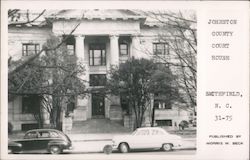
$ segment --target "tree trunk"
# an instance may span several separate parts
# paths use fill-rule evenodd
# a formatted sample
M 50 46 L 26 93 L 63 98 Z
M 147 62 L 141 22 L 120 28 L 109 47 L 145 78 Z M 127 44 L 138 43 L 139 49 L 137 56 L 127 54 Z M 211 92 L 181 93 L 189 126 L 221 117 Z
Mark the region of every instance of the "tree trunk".
M 152 116 L 152 120 L 151 127 L 154 127 L 155 114 L 155 107 L 153 107 Z

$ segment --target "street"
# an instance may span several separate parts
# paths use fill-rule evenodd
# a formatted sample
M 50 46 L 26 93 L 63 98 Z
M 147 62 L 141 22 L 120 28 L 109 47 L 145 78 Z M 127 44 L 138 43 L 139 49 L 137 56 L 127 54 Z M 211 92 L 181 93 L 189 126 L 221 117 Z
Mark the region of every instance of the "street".
M 104 154 L 103 151 L 104 146 L 107 145 L 111 145 L 112 143 L 112 141 L 108 140 L 104 141 L 104 140 L 100 141 L 73 141 L 73 150 L 64 151 L 65 154 L 73 154 L 92 153 L 97 153 Z M 155 154 L 159 155 L 166 154 L 170 155 L 185 154 L 195 154 L 196 150 L 195 149 L 195 142 L 192 140 L 184 140 L 183 143 L 183 145 L 181 149 L 174 150 L 170 152 L 165 152 L 161 150 L 140 150 L 132 151 L 125 154 Z M 112 153 L 113 154 L 124 154 L 119 152 L 118 152 L 115 148 Z
M 128 153 L 121 153 L 117 151 L 114 151 L 110 154 L 121 155 L 194 155 L 196 152 L 196 150 L 174 150 L 170 152 L 166 152 L 159 150 L 151 151 L 153 150 L 149 151 L 144 151 L 140 150 L 142 151 L 132 151 Z M 79 152 L 81 151 L 77 152 L 73 151 L 74 152 L 68 151 L 66 151 L 62 154 L 89 154 L 94 155 L 94 154 L 98 155 L 102 155 L 106 153 L 100 152 Z

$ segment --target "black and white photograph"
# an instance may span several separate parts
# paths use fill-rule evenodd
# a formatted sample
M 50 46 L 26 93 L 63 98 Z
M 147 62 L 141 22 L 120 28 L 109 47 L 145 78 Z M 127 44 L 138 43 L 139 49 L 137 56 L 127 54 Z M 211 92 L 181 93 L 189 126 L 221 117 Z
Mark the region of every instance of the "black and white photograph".
M 18 156 L 30 154 L 59 154 L 66 155 L 70 154 L 127 155 L 196 155 L 196 149 L 197 105 L 196 101 L 197 87 L 197 19 L 195 10 L 163 9 L 156 10 L 126 9 L 86 9 L 81 9 L 22 9 L 16 8 L 8 9 L 8 92 L 8 134 L 8 154 Z

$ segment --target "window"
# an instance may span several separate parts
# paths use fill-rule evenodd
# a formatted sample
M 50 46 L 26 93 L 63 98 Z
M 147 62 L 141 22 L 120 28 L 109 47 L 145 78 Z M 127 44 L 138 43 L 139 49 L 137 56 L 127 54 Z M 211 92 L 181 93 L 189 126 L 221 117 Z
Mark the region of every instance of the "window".
M 70 55 L 75 55 L 75 39 L 73 35 L 63 35 L 63 39 L 65 40 L 65 45 L 67 50 L 67 54 Z
M 105 45 L 103 44 L 90 44 L 89 53 L 89 65 L 92 66 L 102 66 L 106 65 L 106 56 Z
M 23 96 L 22 99 L 22 113 L 34 113 L 39 111 L 40 103 L 40 97 L 37 95 L 30 95 L 28 96 Z
M 76 106 L 75 101 L 76 103 L 76 98 L 73 96 L 71 96 L 68 100 L 66 110 L 65 115 L 67 118 L 70 114 L 71 112 L 72 114 L 75 108 L 75 104 Z
M 35 131 L 34 131 L 27 133 L 24 137 L 24 139 L 27 139 L 38 138 L 38 133 Z
M 128 55 L 128 44 L 124 43 L 120 43 L 122 44 L 119 44 L 119 51 L 120 55 Z
M 75 46 L 70 44 L 67 44 L 67 51 L 68 55 L 74 55 L 75 53 Z
M 90 74 L 90 86 L 105 86 L 106 84 L 106 74 Z
M 135 135 L 149 135 L 149 130 L 140 130 L 138 131 L 137 131 Z
M 27 131 L 33 129 L 35 129 L 39 127 L 38 124 L 39 123 L 24 123 L 26 124 L 21 124 L 21 130 L 23 131 Z
M 168 43 L 154 43 L 153 46 L 153 51 L 154 55 L 167 55 L 169 52 L 169 47 Z
M 172 120 L 156 120 L 157 126 L 172 126 Z
M 164 132 L 159 130 L 153 129 L 151 133 L 153 135 L 164 135 Z
M 168 105 L 164 102 L 155 101 L 154 104 L 154 108 L 157 109 L 172 109 L 172 106 L 170 104 Z
M 57 132 L 51 131 L 50 132 L 50 137 L 53 138 L 58 138 L 59 136 Z
M 29 56 L 35 54 L 37 54 L 40 50 L 40 45 L 39 44 L 25 43 L 27 44 L 22 44 L 22 56 Z
M 47 131 L 42 131 L 40 132 L 39 133 L 39 138 L 49 138 L 50 136 L 49 132 Z

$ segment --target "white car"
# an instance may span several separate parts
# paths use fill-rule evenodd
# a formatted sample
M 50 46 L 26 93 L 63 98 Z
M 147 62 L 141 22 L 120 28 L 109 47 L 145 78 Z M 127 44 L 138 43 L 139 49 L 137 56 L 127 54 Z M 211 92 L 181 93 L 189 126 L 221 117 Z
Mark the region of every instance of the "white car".
M 113 147 L 114 149 L 118 149 L 121 153 L 126 153 L 133 149 L 162 149 L 165 151 L 171 151 L 172 149 L 176 149 L 181 147 L 182 142 L 182 138 L 179 136 L 170 134 L 163 129 L 158 127 L 146 127 L 144 128 L 139 128 L 134 131 L 131 135 L 115 136 L 112 141 L 113 141 Z

